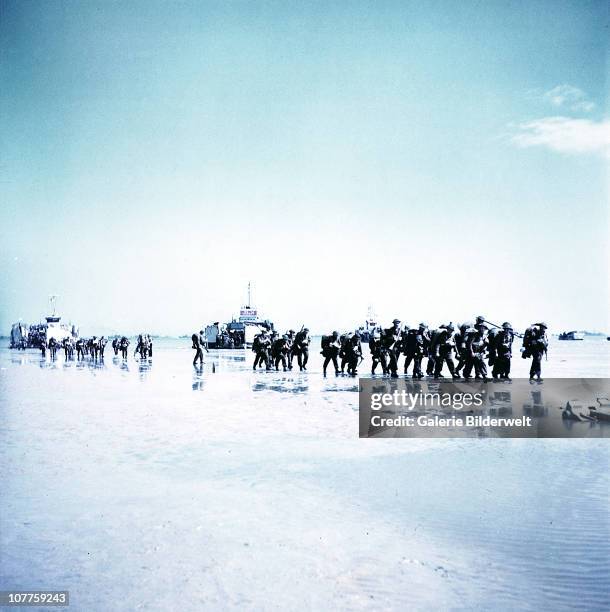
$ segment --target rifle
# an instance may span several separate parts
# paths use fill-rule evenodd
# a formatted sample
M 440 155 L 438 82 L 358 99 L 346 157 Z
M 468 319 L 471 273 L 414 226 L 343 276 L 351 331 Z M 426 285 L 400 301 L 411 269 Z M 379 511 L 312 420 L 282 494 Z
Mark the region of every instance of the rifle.
M 487 323 L 492 326 L 499 329 L 503 329 L 502 326 L 499 325 L 487 320 L 484 320 L 485 323 Z M 521 334 L 513 330 L 513 334 L 518 337 L 523 339 L 524 335 L 525 334 Z

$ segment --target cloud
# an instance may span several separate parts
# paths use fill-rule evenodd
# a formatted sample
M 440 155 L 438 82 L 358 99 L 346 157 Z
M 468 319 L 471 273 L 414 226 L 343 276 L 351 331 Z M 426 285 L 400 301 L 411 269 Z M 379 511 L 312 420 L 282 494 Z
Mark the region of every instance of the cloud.
M 610 155 L 610 118 L 602 121 L 594 121 L 587 119 L 577 119 L 561 116 L 554 116 L 523 123 L 517 126 L 518 132 L 511 137 L 511 141 L 521 147 L 543 146 L 556 152 L 578 154 L 589 153 Z
M 587 95 L 581 89 L 567 84 L 563 84 L 555 87 L 543 94 L 543 98 L 556 107 L 563 107 L 573 111 L 582 112 L 591 112 L 595 107 L 595 103 L 589 100 Z

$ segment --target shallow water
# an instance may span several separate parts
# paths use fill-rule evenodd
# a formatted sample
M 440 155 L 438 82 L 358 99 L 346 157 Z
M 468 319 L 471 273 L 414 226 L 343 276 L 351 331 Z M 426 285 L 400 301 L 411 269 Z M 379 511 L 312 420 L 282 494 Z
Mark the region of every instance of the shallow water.
M 162 340 L 149 363 L 124 362 L 108 353 L 104 364 L 41 360 L 37 352 L 0 350 L 0 468 L 3 474 L 0 522 L 2 588 L 70 589 L 73 610 L 303 609 L 450 609 L 601 610 L 610 598 L 609 444 L 607 440 L 359 440 L 356 383 L 348 377 L 322 379 L 320 357 L 314 349 L 308 374 L 251 372 L 252 352 L 211 352 L 202 371 L 192 369 L 189 340 Z M 543 375 L 606 377 L 610 374 L 610 342 L 589 339 L 582 342 L 552 342 Z M 513 359 L 514 376 L 527 374 L 528 361 Z

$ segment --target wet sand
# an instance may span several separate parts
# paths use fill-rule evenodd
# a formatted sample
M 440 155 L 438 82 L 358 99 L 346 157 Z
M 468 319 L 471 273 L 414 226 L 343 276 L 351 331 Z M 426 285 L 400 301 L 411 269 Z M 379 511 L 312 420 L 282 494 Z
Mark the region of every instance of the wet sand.
M 41 360 L 37 352 L 0 351 L 2 509 L 0 520 L 2 588 L 69 589 L 72 610 L 317 609 L 447 609 L 600 610 L 610 598 L 609 448 L 607 440 L 358 440 L 356 380 L 345 377 L 322 379 L 320 357 L 314 349 L 308 374 L 251 372 L 252 352 L 211 351 L 202 372 L 192 369 L 189 341 L 158 342 L 153 359 L 145 363 L 115 359 L 108 351 L 104 364 Z M 609 376 L 610 341 L 587 340 L 575 343 L 553 342 L 543 375 Z M 528 361 L 513 359 L 515 375 L 527 374 Z

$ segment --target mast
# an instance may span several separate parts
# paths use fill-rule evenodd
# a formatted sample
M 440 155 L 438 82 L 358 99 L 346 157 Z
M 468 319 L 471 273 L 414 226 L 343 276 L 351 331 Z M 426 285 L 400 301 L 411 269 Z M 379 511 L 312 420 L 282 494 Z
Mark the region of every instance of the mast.
M 47 324 L 52 323 L 59 323 L 61 317 L 57 314 L 56 309 L 56 303 L 57 295 L 49 295 L 49 309 L 53 311 L 45 317 Z
M 249 280 L 248 285 L 248 302 L 247 300 L 248 308 L 252 307 L 251 306 L 251 284 Z

